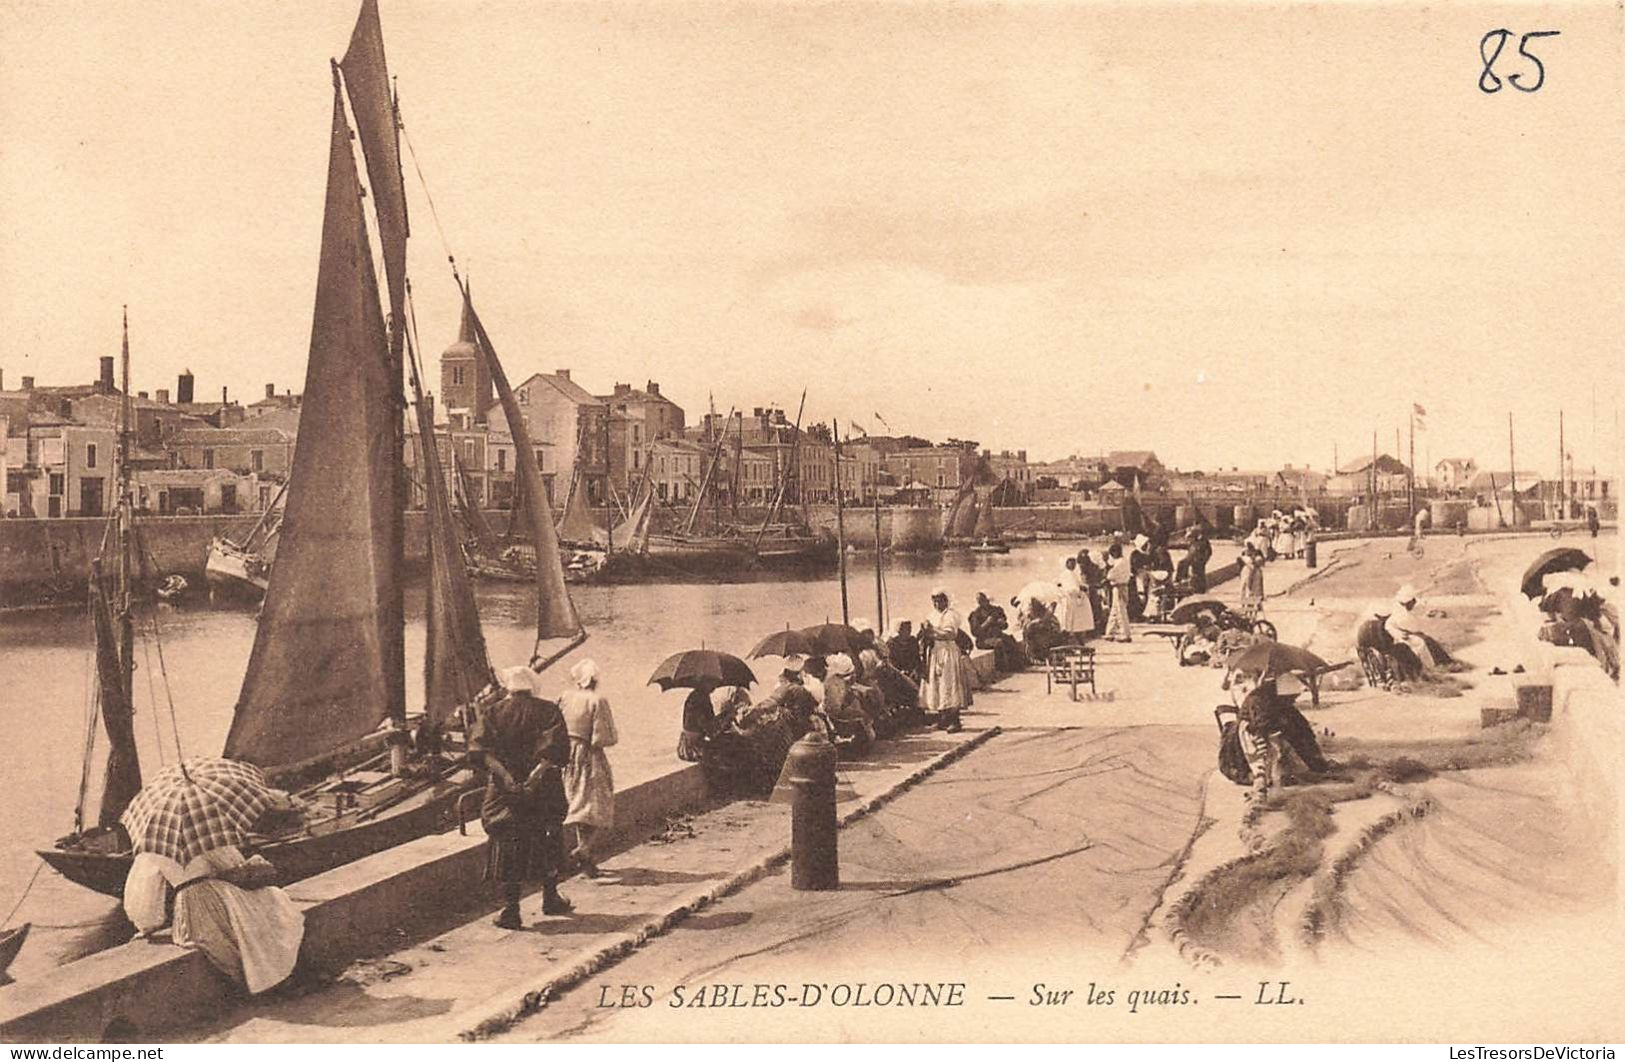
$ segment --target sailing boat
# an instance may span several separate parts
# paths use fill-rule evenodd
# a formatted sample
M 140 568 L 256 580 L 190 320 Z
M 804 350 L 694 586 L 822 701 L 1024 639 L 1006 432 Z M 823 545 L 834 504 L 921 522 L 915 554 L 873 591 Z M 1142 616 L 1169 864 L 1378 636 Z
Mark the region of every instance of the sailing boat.
M 967 482 L 957 496 L 946 521 L 944 531 L 946 544 L 953 546 L 962 546 L 971 544 L 975 535 L 978 516 L 977 498 L 973 486 Z
M 1001 534 L 994 512 L 993 500 L 990 496 L 982 506 L 973 529 L 974 541 L 970 547 L 973 552 L 989 554 L 1002 554 L 1010 552 L 1010 547 Z
M 275 565 L 223 755 L 263 767 L 275 783 L 293 789 L 309 810 L 303 821 L 252 840 L 289 880 L 296 880 L 455 824 L 455 801 L 477 781 L 462 749 L 464 724 L 494 692 L 493 674 L 467 576 L 407 326 L 406 216 L 394 102 L 391 98 L 376 0 L 365 0 L 344 60 L 333 65 L 334 101 L 317 293 L 301 419 Z M 109 895 L 120 896 L 133 854 L 118 817 L 141 786 L 130 704 L 133 627 L 129 601 L 130 501 L 124 484 L 118 514 L 119 579 L 91 581 L 100 703 L 110 745 L 97 826 L 84 827 L 82 794 L 74 832 L 39 855 L 68 879 Z M 405 709 L 403 557 L 405 423 L 399 405 L 406 368 L 416 409 L 416 436 L 428 500 L 429 554 L 424 712 L 409 719 Z M 520 462 L 536 549 L 537 637 L 532 667 L 542 670 L 586 638 L 564 583 L 552 521 L 532 463 Z M 345 103 L 354 114 L 382 245 L 391 325 L 385 327 Z M 513 394 L 464 288 L 465 307 L 523 454 L 532 452 Z M 544 642 L 568 643 L 543 657 Z
M 595 524 L 587 501 L 585 483 L 579 465 L 582 446 L 577 446 L 577 465 L 573 470 L 566 499 L 556 531 L 562 546 L 561 556 L 567 581 L 577 582 L 589 580 L 603 573 L 609 562 L 609 534 Z
M 211 543 L 206 561 L 205 574 L 210 591 L 244 595 L 257 598 L 263 595 L 268 585 L 271 566 L 274 562 L 277 540 L 282 518 L 281 502 L 288 486 L 284 483 L 248 534 L 240 543 L 224 535 L 216 535 Z

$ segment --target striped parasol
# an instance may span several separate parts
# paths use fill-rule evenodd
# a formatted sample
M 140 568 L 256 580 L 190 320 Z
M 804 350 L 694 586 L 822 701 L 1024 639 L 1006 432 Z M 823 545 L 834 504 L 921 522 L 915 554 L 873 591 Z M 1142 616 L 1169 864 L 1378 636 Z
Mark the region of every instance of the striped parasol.
M 167 767 L 154 776 L 133 799 L 119 820 L 130 834 L 134 852 L 149 852 L 169 857 L 184 867 L 199 855 L 222 847 L 239 845 L 263 812 L 276 803 L 279 794 L 270 787 L 258 766 L 217 757 L 197 757 Z

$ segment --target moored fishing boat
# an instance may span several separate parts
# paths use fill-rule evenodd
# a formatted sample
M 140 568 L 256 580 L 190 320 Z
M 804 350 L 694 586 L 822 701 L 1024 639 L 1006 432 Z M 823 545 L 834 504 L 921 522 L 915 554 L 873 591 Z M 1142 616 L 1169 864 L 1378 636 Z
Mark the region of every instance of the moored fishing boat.
M 493 676 L 439 459 L 421 386 L 405 271 L 407 226 L 398 144 L 398 116 L 390 91 L 376 0 L 365 0 L 345 57 L 333 66 L 334 100 L 315 309 L 301 417 L 274 564 L 223 756 L 256 765 L 302 800 L 305 816 L 251 840 L 290 880 L 307 876 L 455 824 L 455 801 L 478 780 L 463 751 L 465 724 L 494 692 Z M 118 559 L 117 576 L 105 577 L 99 562 L 91 584 L 99 711 L 91 716 L 83 778 L 88 781 L 97 713 L 106 728 L 109 749 L 95 825 L 84 819 L 89 787 L 82 783 L 73 832 L 39 855 L 69 879 L 108 895 L 120 896 L 133 854 L 118 817 L 142 785 L 132 721 L 133 621 L 129 589 L 132 514 L 126 477 L 106 557 Z M 429 563 L 423 712 L 407 716 L 404 653 L 404 419 L 399 408 L 406 375 L 426 489 Z M 532 667 L 543 669 L 586 637 L 564 583 L 553 524 L 536 469 L 520 463 L 536 559 L 537 625 Z M 517 403 L 464 288 L 464 308 L 523 453 L 531 449 Z M 378 289 L 363 203 L 373 202 L 387 290 Z M 345 106 L 347 102 L 369 179 L 364 196 Z
M 205 566 L 205 577 L 210 592 L 239 595 L 256 599 L 262 597 L 269 583 L 270 570 L 275 558 L 276 544 L 282 516 L 281 502 L 287 490 L 284 483 L 242 543 L 223 535 L 215 536 L 210 545 Z

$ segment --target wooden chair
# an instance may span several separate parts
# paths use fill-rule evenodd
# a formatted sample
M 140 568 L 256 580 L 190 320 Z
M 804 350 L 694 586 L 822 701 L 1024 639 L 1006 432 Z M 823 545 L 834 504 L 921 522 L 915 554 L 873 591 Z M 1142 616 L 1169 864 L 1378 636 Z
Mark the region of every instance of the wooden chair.
M 1069 685 L 1071 700 L 1077 701 L 1079 684 L 1087 684 L 1092 694 L 1097 694 L 1096 677 L 1095 650 L 1088 647 L 1071 645 L 1052 648 L 1046 662 L 1046 696 L 1058 685 Z

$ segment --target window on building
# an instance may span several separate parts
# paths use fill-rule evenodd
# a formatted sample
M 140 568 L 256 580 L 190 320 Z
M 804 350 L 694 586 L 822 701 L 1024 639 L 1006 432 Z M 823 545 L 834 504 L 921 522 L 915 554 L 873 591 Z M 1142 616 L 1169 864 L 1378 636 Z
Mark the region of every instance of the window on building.
M 506 471 L 506 450 L 499 448 L 495 451 L 495 467 L 498 472 L 502 472 Z
M 544 451 L 539 448 L 535 450 L 535 456 L 536 466 L 539 471 L 545 470 Z
M 96 444 L 92 443 L 86 445 L 86 467 L 92 469 L 97 467 L 98 448 Z
M 465 368 L 461 366 L 455 366 L 452 370 L 452 381 L 454 385 L 463 385 L 465 382 Z
M 477 440 L 469 439 L 464 442 L 464 464 L 468 467 L 478 467 L 477 454 Z
M 63 473 L 49 473 L 48 495 L 53 496 L 62 496 L 65 492 L 65 478 Z
M 258 473 L 264 471 L 264 451 L 259 449 L 251 450 L 250 459 L 251 457 L 250 465 L 251 471 Z
M 215 469 L 215 451 L 211 448 L 205 448 L 202 452 L 203 469 L 210 470 Z
M 523 405 L 528 405 L 530 395 L 528 390 L 523 390 L 518 392 L 518 402 Z

